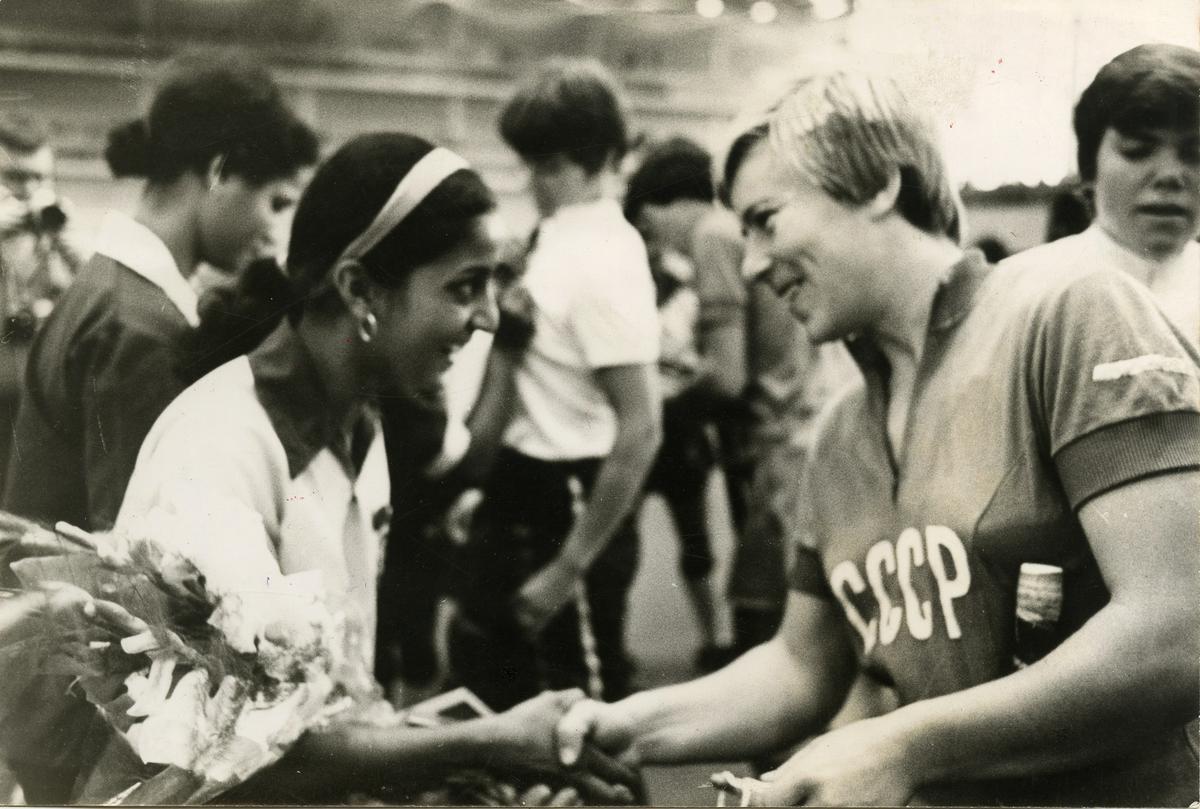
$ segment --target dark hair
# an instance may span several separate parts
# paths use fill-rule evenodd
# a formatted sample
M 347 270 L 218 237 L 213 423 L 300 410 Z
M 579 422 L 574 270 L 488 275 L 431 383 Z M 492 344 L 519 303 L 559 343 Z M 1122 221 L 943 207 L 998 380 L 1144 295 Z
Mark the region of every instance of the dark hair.
M 1008 257 L 1012 252 L 1006 243 L 1000 237 L 993 235 L 985 235 L 975 240 L 973 246 L 982 252 L 988 263 L 992 264 L 996 264 Z
M 499 122 L 500 133 L 508 145 L 523 158 L 528 159 L 561 155 L 594 175 L 611 159 L 624 157 L 627 147 L 626 123 L 617 83 L 600 65 L 592 62 L 553 62 L 519 89 L 503 108 Z
M 629 181 L 626 192 L 624 207 L 626 218 L 634 222 L 645 204 L 666 205 L 681 199 L 711 202 L 715 193 L 711 157 L 700 145 L 686 138 L 676 137 L 651 147 Z
M 329 273 L 345 248 L 371 224 L 404 176 L 434 147 L 429 142 L 409 134 L 373 133 L 352 138 L 322 164 L 303 193 L 294 215 L 285 272 L 270 259 L 255 261 L 244 270 L 233 290 L 218 290 L 201 302 L 201 326 L 196 330 L 185 374 L 194 379 L 225 361 L 250 350 L 276 327 L 285 313 L 295 322 L 306 313 L 330 313 L 340 306 L 336 292 L 328 283 Z M 496 198 L 473 169 L 460 169 L 445 179 L 360 260 L 370 278 L 386 288 L 400 287 L 411 270 L 440 258 L 468 237 L 475 220 L 495 209 Z
M 1072 186 L 1068 186 L 1055 191 L 1049 202 L 1045 237 L 1045 241 L 1049 242 L 1080 233 L 1087 229 L 1092 219 L 1091 206 L 1082 189 Z
M 1077 156 L 1080 175 L 1087 183 L 1095 180 L 1099 147 L 1104 134 L 1110 127 L 1125 135 L 1133 135 L 1151 129 L 1164 129 L 1195 131 L 1200 128 L 1200 52 L 1182 46 L 1163 44 L 1145 44 L 1124 52 L 1105 65 L 1082 94 L 1075 108 L 1073 121 L 1077 142 Z
M 742 165 L 756 146 L 766 141 L 769 133 L 769 125 L 765 121 L 752 127 L 741 134 L 733 141 L 728 150 L 724 164 L 723 177 L 719 189 L 719 197 L 722 203 L 728 207 L 732 207 L 731 194 L 731 188 Z
M 33 152 L 48 144 L 49 134 L 43 122 L 35 116 L 23 113 L 7 112 L 0 115 L 0 147 L 20 153 Z
M 318 152 L 317 136 L 289 109 L 278 86 L 265 69 L 239 55 L 184 56 L 170 65 L 145 116 L 119 125 L 110 131 L 105 156 L 115 177 L 144 177 L 153 182 L 169 183 L 187 171 L 202 175 L 217 156 L 223 157 L 222 170 L 257 185 L 290 175 L 302 167 L 316 163 Z

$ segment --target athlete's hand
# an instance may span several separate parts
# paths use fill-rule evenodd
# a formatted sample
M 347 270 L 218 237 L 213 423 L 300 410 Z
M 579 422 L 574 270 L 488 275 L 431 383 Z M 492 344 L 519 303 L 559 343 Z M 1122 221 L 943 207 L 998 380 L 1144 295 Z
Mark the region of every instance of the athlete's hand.
M 535 637 L 574 596 L 580 572 L 560 558 L 555 558 L 524 583 L 515 597 L 514 612 L 517 622 L 530 637 Z
M 586 744 L 590 743 L 627 766 L 636 768 L 641 765 L 634 741 L 633 722 L 625 715 L 620 703 L 608 704 L 589 699 L 575 702 L 558 723 L 556 733 L 559 760 L 565 766 L 573 766 L 584 754 Z
M 739 804 L 756 806 L 811 805 L 841 806 L 848 805 L 867 806 L 871 805 L 904 806 L 912 798 L 917 782 L 907 759 L 907 747 L 903 736 L 887 716 L 852 723 L 813 739 L 778 768 L 762 775 L 760 779 L 733 779 L 726 772 L 713 776 L 714 785 L 726 792 L 736 792 Z

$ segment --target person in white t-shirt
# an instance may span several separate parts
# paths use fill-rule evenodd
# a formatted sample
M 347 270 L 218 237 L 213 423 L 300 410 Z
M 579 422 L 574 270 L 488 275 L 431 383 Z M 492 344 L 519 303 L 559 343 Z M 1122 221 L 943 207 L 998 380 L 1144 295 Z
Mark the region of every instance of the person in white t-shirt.
M 637 565 L 637 539 L 629 518 L 660 440 L 660 406 L 657 388 L 658 328 L 654 291 L 643 241 L 607 193 L 626 144 L 625 121 L 614 82 L 597 65 L 561 62 L 547 67 L 508 102 L 500 118 L 500 133 L 527 166 L 541 221 L 533 239 L 524 282 L 536 306 L 535 337 L 515 373 L 518 403 L 474 522 L 459 592 L 459 613 L 452 633 L 451 662 L 457 677 L 499 709 L 548 687 L 582 686 L 611 697 L 628 691 L 631 669 L 623 644 L 625 599 Z

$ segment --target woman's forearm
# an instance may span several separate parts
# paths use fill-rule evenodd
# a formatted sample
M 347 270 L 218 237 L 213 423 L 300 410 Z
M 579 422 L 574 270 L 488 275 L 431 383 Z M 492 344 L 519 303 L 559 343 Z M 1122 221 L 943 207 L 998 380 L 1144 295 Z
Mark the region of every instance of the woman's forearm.
M 1197 715 L 1197 681 L 1200 674 L 1191 595 L 1184 597 L 1164 597 L 1161 603 L 1134 605 L 1110 603 L 1046 658 L 1024 670 L 974 688 L 907 706 L 880 720 L 897 723 L 909 741 L 907 755 L 923 783 L 979 778 L 1010 777 L 1075 768 L 1135 750 L 1146 740 Z

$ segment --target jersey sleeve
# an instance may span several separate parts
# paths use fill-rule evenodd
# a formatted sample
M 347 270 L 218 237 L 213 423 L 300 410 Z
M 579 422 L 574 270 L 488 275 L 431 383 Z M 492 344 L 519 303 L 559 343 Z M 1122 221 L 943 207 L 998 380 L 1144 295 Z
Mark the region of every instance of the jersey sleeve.
M 601 256 L 586 257 L 579 269 L 581 276 L 572 304 L 572 328 L 587 364 L 593 368 L 656 363 L 659 357 L 659 328 L 654 289 L 644 248 L 631 231 L 629 243 L 614 245 Z
M 1076 280 L 1054 297 L 1039 317 L 1040 327 L 1035 327 L 1031 387 L 1051 455 L 1070 502 L 1077 509 L 1097 495 L 1137 479 L 1173 471 L 1200 468 L 1200 354 L 1168 322 L 1146 290 L 1120 272 L 1096 272 Z
M 833 600 L 834 596 L 828 583 L 819 548 L 820 500 L 820 488 L 816 481 L 824 441 L 817 440 L 807 457 L 798 487 L 798 497 L 794 514 L 794 536 L 788 539 L 793 543 L 788 578 L 789 589 L 820 598 Z

